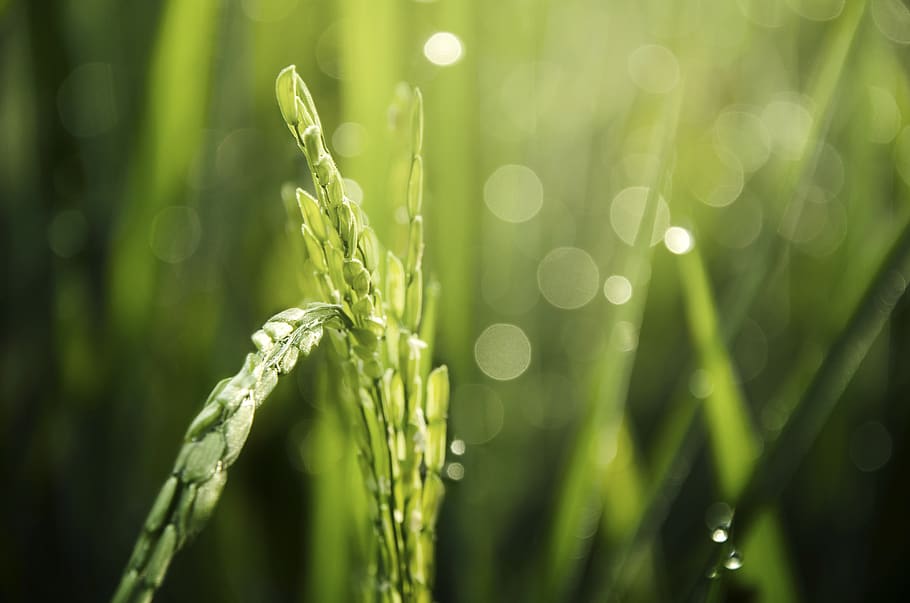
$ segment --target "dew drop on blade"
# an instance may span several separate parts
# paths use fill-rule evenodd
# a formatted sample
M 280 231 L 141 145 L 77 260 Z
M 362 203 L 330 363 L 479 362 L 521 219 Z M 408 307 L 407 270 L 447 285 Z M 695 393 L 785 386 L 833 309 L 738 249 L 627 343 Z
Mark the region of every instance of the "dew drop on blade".
M 727 529 L 723 527 L 718 527 L 712 531 L 711 538 L 713 542 L 718 543 L 723 543 L 727 541 L 729 535 Z
M 728 558 L 724 562 L 724 567 L 729 570 L 733 571 L 737 570 L 741 568 L 743 563 L 741 555 L 737 551 L 733 550 L 730 554 Z

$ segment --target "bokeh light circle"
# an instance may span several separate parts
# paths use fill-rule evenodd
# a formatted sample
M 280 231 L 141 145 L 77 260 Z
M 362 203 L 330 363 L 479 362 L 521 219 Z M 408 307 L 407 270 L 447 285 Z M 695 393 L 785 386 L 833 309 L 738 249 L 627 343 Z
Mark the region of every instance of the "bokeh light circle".
M 828 21 L 837 18 L 843 11 L 846 0 L 786 0 L 793 11 L 805 18 L 814 21 Z
M 898 136 L 895 142 L 894 155 L 895 165 L 899 174 L 906 184 L 910 187 L 910 126 L 906 126 Z
M 527 369 L 531 361 L 531 346 L 530 341 L 522 329 L 515 325 L 503 323 L 498 323 L 490 326 L 482 332 L 475 342 L 475 359 L 479 368 L 488 376 L 497 380 L 509 380 L 517 378 Z
M 455 64 L 461 59 L 463 52 L 463 46 L 461 40 L 454 34 L 450 32 L 437 32 L 428 38 L 424 45 L 424 56 L 432 63 L 439 66 L 447 66 Z
M 665 245 L 670 252 L 679 255 L 687 253 L 694 247 L 694 240 L 690 232 L 684 228 L 676 226 L 672 226 L 665 231 L 664 238 Z
M 354 122 L 346 122 L 339 125 L 335 130 L 331 137 L 332 145 L 338 155 L 345 157 L 355 157 L 363 153 L 366 145 L 367 134 L 365 129 L 361 124 Z
M 891 436 L 887 429 L 878 421 L 870 421 L 855 429 L 851 439 L 850 449 L 849 453 L 852 461 L 859 470 L 865 472 L 872 472 L 882 468 L 890 460 L 893 446 Z
M 803 103 L 791 98 L 780 98 L 769 103 L 762 112 L 762 118 L 771 134 L 774 151 L 784 159 L 796 160 L 801 158 L 809 139 L 813 124 L 813 116 Z
M 465 384 L 454 387 L 452 394 L 452 400 L 450 406 L 452 432 L 457 433 L 462 446 L 483 444 L 488 442 L 501 432 L 504 421 L 504 405 L 498 394 L 492 388 L 479 384 Z
M 645 91 L 658 94 L 664 94 L 674 89 L 679 82 L 679 62 L 671 50 L 659 45 L 650 44 L 640 46 L 631 52 L 628 58 L 627 64 L 629 75 L 636 86 Z
M 615 305 L 622 305 L 630 300 L 633 292 L 632 284 L 625 276 L 619 275 L 611 275 L 605 280 L 604 289 L 605 296 L 609 302 Z
M 872 0 L 870 9 L 875 25 L 889 40 L 901 44 L 910 44 L 910 8 L 900 0 Z
M 200 239 L 201 227 L 198 215 L 195 209 L 187 206 L 175 205 L 163 209 L 156 215 L 151 224 L 149 239 L 150 246 L 156 257 L 165 262 L 174 264 L 182 262 L 191 257 L 196 250 Z
M 610 209 L 610 223 L 619 238 L 628 245 L 633 245 L 643 219 L 650 189 L 644 186 L 633 186 L 620 191 L 612 201 Z M 662 238 L 664 232 L 669 225 L 670 219 L 669 207 L 664 199 L 660 196 L 651 239 L 651 245 L 657 244 Z
M 756 114 L 742 110 L 733 109 L 722 112 L 716 119 L 714 125 L 714 139 L 717 146 L 736 157 L 739 161 L 744 171 L 751 173 L 762 167 L 768 160 L 771 149 L 771 137 L 765 124 Z
M 573 247 L 561 247 L 550 251 L 538 265 L 538 285 L 541 293 L 548 302 L 561 309 L 574 309 L 584 306 L 596 296 L 599 285 L 599 270 L 592 257 L 584 250 Z
M 491 212 L 496 216 L 504 221 L 514 223 L 520 223 L 531 219 L 539 212 L 543 204 L 543 186 L 536 173 L 526 166 L 515 164 L 507 164 L 496 169 L 488 178 L 484 186 L 484 201 Z
M 876 143 L 887 144 L 894 140 L 899 132 L 902 121 L 902 114 L 895 98 L 888 90 L 875 86 L 868 86 L 867 106 L 863 114 L 869 117 L 866 129 L 866 134 L 869 140 Z

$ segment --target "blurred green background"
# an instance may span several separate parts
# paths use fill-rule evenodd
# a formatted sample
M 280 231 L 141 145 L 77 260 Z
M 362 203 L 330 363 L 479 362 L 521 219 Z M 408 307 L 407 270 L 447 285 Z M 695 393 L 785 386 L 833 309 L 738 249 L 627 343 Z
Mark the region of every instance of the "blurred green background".
M 4 318 L 2 353 L 0 600 L 105 600 L 112 592 L 148 506 L 171 464 L 183 431 L 214 383 L 237 369 L 260 322 L 303 298 L 280 191 L 287 182 L 312 186 L 275 106 L 273 80 L 279 69 L 294 62 L 311 89 L 341 167 L 383 241 L 398 250 L 403 243 L 400 115 L 390 111 L 400 81 L 419 85 L 426 99 L 427 265 L 441 284 L 436 357 L 453 371 L 448 493 L 439 528 L 437 598 L 446 601 L 680 600 L 809 601 L 899 600 L 908 593 L 910 306 L 861 298 L 875 282 L 901 292 L 909 275 L 885 258 L 910 218 L 910 9 L 902 0 L 498 0 L 168 0 L 160 2 L 0 0 L 0 194 L 3 200 Z M 175 560 L 159 601 L 349 601 L 357 590 L 365 531 L 348 423 L 326 390 L 317 355 L 278 389 L 261 414 L 209 528 Z M 731 533 L 713 533 L 736 507 Z

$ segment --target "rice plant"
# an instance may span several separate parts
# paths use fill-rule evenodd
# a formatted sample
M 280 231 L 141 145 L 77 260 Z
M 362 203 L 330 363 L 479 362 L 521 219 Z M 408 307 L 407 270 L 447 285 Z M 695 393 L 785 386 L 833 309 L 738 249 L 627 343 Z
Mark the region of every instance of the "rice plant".
M 424 243 L 421 212 L 423 179 L 422 155 L 423 113 L 420 91 L 414 90 L 411 111 L 411 158 L 405 204 L 409 220 L 407 253 L 403 261 L 390 251 L 382 258 L 379 243 L 362 209 L 345 195 L 343 179 L 326 147 L 322 126 L 312 98 L 293 65 L 277 75 L 276 94 L 281 114 L 308 162 L 317 191 L 315 198 L 299 187 L 296 196 L 303 222 L 301 231 L 305 252 L 306 297 L 322 300 L 278 313 L 251 337 L 259 352 L 249 354 L 239 374 L 219 382 L 190 426 L 172 472 L 154 502 L 113 599 L 115 603 L 150 600 L 162 582 L 172 558 L 207 522 L 225 485 L 227 468 L 236 461 L 249 433 L 256 410 L 273 390 L 280 375 L 286 374 L 326 336 L 331 342 L 330 360 L 342 376 L 338 398 L 351 401 L 349 420 L 356 422 L 358 457 L 370 497 L 370 516 L 376 541 L 371 553 L 363 600 L 431 602 L 436 519 L 445 492 L 440 473 L 445 457 L 449 381 L 445 366 L 430 371 L 428 343 L 420 337 L 424 290 L 422 260 Z
M 345 196 L 343 180 L 327 147 L 320 120 L 307 87 L 292 66 L 280 73 L 276 83 L 279 108 L 312 171 L 317 194 L 315 198 L 298 188 L 297 197 L 304 223 L 302 229 L 307 258 L 304 269 L 312 283 L 309 293 L 326 302 L 340 304 L 353 323 L 350 330 L 331 335 L 332 361 L 340 367 L 346 395 L 353 400 L 353 412 L 358 418 L 358 457 L 371 498 L 370 513 L 377 541 L 369 572 L 374 577 L 367 597 L 387 601 L 430 601 L 433 576 L 434 528 L 444 490 L 440 473 L 445 458 L 447 409 L 449 393 L 448 375 L 445 366 L 428 372 L 428 345 L 420 336 L 424 289 L 422 265 L 424 243 L 421 210 L 423 190 L 422 142 L 423 138 L 423 112 L 420 92 L 415 90 L 411 116 L 411 162 L 405 201 L 409 219 L 407 252 L 403 261 L 388 250 L 383 267 L 377 239 L 360 207 Z
M 910 591 L 902 534 L 908 531 L 910 344 L 910 74 L 910 7 L 902 0 L 577 0 L 427 1 L 165 0 L 123 8 L 112 0 L 54 6 L 45 0 L 0 1 L 0 173 L 7 314 L 0 348 L 2 513 L 8 520 L 0 545 L 0 601 L 77 599 L 247 601 L 470 601 L 891 601 Z M 48 581 L 48 567 L 67 578 Z

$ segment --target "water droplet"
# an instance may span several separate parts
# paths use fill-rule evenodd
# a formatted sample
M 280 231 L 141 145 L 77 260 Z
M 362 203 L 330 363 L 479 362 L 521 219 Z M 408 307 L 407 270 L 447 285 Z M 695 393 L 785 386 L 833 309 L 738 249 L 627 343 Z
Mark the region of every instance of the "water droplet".
M 729 537 L 729 533 L 727 529 L 723 527 L 719 527 L 714 529 L 711 535 L 712 541 L 716 543 L 723 543 L 727 541 Z
M 719 570 L 716 568 L 712 568 L 706 573 L 706 577 L 709 579 L 714 580 L 718 578 L 719 578 L 720 574 Z
M 725 560 L 723 565 L 727 569 L 733 571 L 737 570 L 741 568 L 743 564 L 742 558 L 739 552 L 733 549 Z
M 733 517 L 733 512 L 730 506 L 723 502 L 716 502 L 708 507 L 705 513 L 705 522 L 708 529 L 712 531 L 712 538 L 713 540 L 714 530 L 721 529 L 728 533 L 727 537 L 729 538 L 729 531 Z

